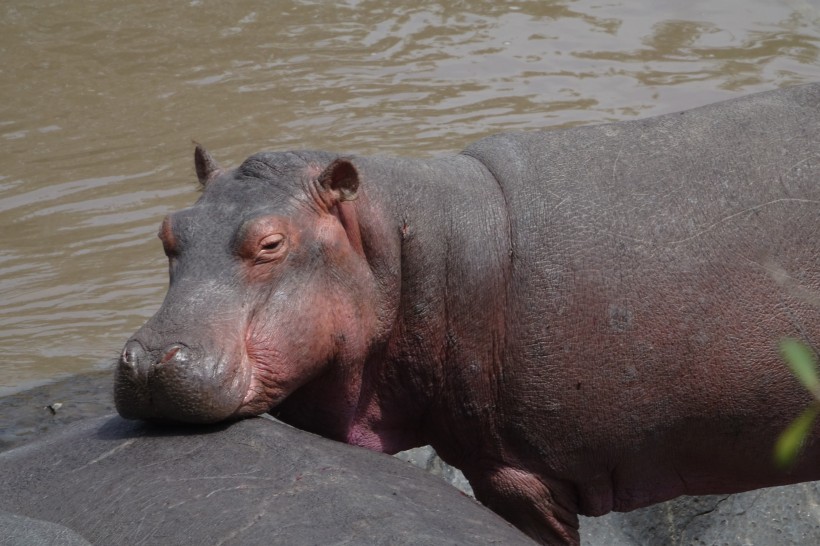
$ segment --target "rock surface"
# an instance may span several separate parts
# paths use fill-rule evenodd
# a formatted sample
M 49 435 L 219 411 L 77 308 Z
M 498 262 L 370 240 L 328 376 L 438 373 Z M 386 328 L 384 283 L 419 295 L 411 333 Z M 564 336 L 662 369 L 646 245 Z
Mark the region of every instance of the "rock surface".
M 654 545 L 677 546 L 702 545 L 738 545 L 755 546 L 820 544 L 820 482 L 757 490 L 731 495 L 684 497 L 628 513 L 613 513 L 597 518 L 580 517 L 580 531 L 582 544 L 593 546 L 635 546 Z M 459 471 L 443 462 L 430 447 L 426 447 L 400 452 L 397 456 L 441 477 L 467 494 L 472 495 L 472 488 Z
M 690 497 L 684 497 L 628 513 L 613 513 L 600 518 L 581 518 L 582 544 L 621 546 L 665 545 L 672 546 L 726 545 L 765 546 L 800 546 L 820 543 L 820 481 L 802 484 L 758 490 L 733 495 Z

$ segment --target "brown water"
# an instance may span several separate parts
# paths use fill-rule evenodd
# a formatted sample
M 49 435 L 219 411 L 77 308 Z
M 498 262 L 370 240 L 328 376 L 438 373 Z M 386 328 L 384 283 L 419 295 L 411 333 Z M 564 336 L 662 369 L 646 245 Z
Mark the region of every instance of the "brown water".
M 191 138 L 203 142 L 228 166 L 261 149 L 317 148 L 360 153 L 428 155 L 456 151 L 475 139 L 497 131 L 558 127 L 647 116 L 682 109 L 751 92 L 820 79 L 820 4 L 815 0 L 634 0 L 482 2 L 454 1 L 426 8 L 392 0 L 304 1 L 293 2 L 213 1 L 166 2 L 6 0 L 0 7 L 0 361 L 0 395 L 64 375 L 109 366 L 126 338 L 160 305 L 166 283 L 165 262 L 155 232 L 165 213 L 195 200 Z

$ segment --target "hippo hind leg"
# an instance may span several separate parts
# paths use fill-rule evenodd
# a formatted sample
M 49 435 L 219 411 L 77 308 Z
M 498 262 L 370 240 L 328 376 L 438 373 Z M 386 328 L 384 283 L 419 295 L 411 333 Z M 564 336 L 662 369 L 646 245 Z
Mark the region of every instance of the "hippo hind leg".
M 578 529 L 579 525 L 577 511 L 563 506 L 556 501 L 554 487 L 549 487 L 534 474 L 511 467 L 497 467 L 490 471 L 467 476 L 478 499 L 488 507 L 537 541 L 543 544 L 557 544 L 578 545 L 580 540 Z

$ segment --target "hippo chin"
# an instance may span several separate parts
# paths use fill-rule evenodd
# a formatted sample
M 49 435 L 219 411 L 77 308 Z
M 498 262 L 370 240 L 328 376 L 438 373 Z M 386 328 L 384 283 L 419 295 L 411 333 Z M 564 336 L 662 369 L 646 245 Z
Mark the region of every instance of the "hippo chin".
M 255 154 L 233 170 L 222 170 L 205 150 L 197 146 L 194 164 L 204 192 L 195 205 L 167 216 L 159 232 L 170 264 L 170 287 L 161 309 L 126 344 L 116 373 L 115 404 L 125 418 L 209 423 L 269 412 L 294 425 L 338 440 L 389 453 L 428 443 L 469 478 L 479 500 L 543 543 L 578 543 L 577 516 L 626 511 L 684 494 L 725 493 L 820 478 L 820 434 L 812 434 L 798 463 L 786 474 L 775 469 L 770 452 L 777 436 L 811 400 L 778 357 L 778 341 L 791 336 L 817 348 L 820 328 L 820 83 L 760 94 L 651 119 L 556 131 L 505 134 L 480 140 L 460 154 L 427 160 L 348 156 L 313 151 Z

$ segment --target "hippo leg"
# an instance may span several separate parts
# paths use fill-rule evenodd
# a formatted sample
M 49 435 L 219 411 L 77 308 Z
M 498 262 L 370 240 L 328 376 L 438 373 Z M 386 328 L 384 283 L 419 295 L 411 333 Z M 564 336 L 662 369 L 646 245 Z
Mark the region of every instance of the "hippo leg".
M 490 471 L 478 472 L 474 475 L 467 475 L 478 499 L 487 506 L 537 541 L 543 544 L 566 544 L 577 545 L 580 541 L 577 511 L 572 507 L 562 506 L 558 499 L 563 498 L 573 498 L 569 495 L 562 495 L 560 484 L 546 484 L 534 474 L 513 467 L 497 467 Z

